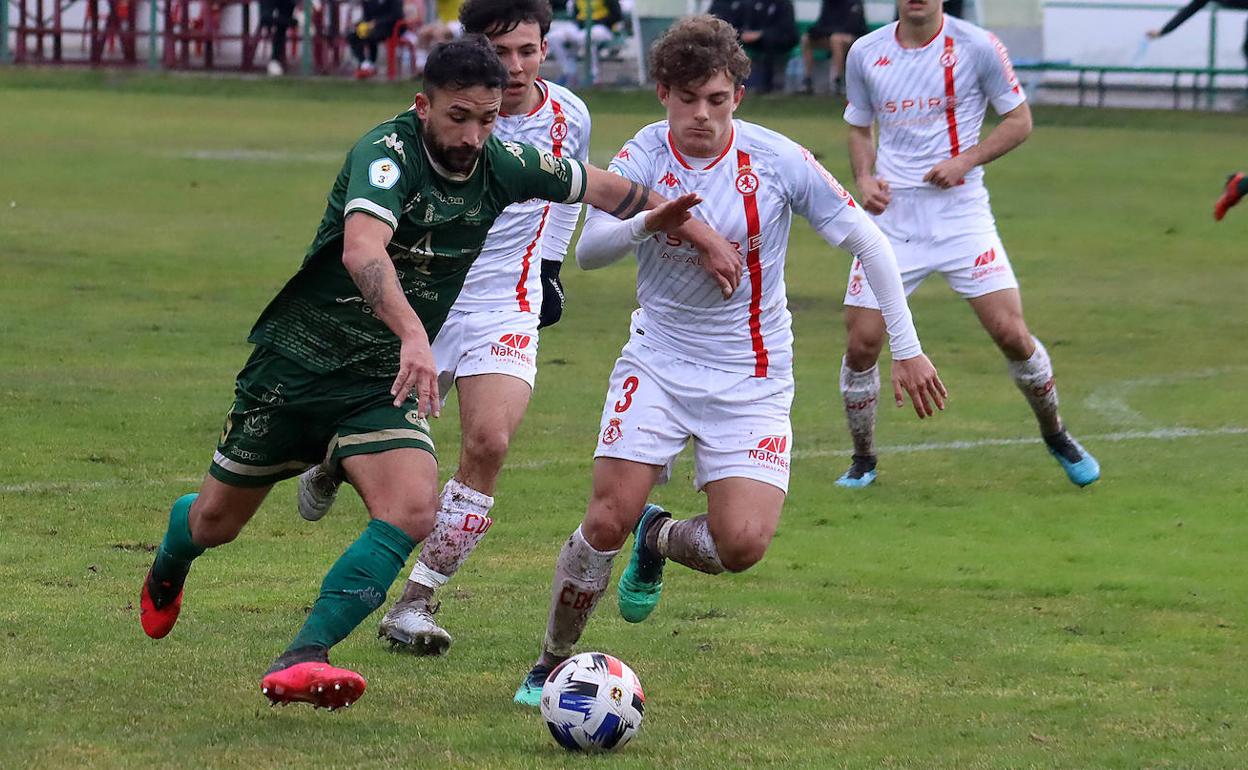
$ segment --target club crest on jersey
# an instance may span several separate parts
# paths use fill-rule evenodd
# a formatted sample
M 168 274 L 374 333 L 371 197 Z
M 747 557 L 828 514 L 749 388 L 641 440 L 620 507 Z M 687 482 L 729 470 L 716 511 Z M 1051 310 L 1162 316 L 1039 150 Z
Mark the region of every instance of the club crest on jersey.
M 862 288 L 863 276 L 856 273 L 851 276 L 851 280 L 848 289 L 848 295 L 856 297 L 862 293 Z
M 602 436 L 602 444 L 610 445 L 622 438 L 622 430 L 621 426 L 622 420 L 619 418 L 611 418 L 607 426 L 604 430 Z
M 738 192 L 745 196 L 753 195 L 757 190 L 759 186 L 759 180 L 756 174 L 748 167 L 744 167 L 739 170 L 735 183 L 736 188 Z
M 381 158 L 372 162 L 369 167 L 369 180 L 371 185 L 380 189 L 388 190 L 394 187 L 401 175 L 398 164 L 389 158 Z
M 956 66 L 958 59 L 951 46 L 944 51 L 940 57 L 940 63 L 943 68 L 952 68 Z
M 551 126 L 550 131 L 550 137 L 553 142 L 563 142 L 566 138 L 569 131 L 566 120 L 562 116 L 558 116 L 555 121 Z

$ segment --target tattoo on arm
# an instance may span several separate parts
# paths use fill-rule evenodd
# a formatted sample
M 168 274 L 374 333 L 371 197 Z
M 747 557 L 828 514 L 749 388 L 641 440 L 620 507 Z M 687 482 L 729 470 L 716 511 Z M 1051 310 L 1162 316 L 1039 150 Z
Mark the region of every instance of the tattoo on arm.
M 382 311 L 385 305 L 385 293 L 388 274 L 400 291 L 402 290 L 397 278 L 383 261 L 378 259 L 370 261 L 358 269 L 352 276 L 360 290 L 364 301 L 373 308 L 376 313 Z
M 649 195 L 649 191 L 641 185 L 629 180 L 629 189 L 623 200 L 610 214 L 618 219 L 628 219 L 645 210 Z

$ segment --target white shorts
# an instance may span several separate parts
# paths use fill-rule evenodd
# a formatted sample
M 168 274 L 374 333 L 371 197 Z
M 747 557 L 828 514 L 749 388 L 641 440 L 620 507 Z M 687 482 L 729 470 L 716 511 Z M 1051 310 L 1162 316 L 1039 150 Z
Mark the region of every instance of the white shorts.
M 481 374 L 503 374 L 523 380 L 532 388 L 536 379 L 538 343 L 538 314 L 507 310 L 472 312 L 452 311 L 433 342 L 432 350 L 438 371 L 438 387 L 444 403 L 456 379 Z
M 986 188 L 979 185 L 963 190 L 911 189 L 894 191 L 892 201 L 883 214 L 873 217 L 893 246 L 907 297 L 933 272 L 940 273 L 953 290 L 966 300 L 1004 289 L 1017 288 L 1018 284 L 993 219 Z M 853 261 L 843 304 L 850 306 L 878 309 L 879 305 L 868 283 L 865 271 L 858 260 Z
M 601 421 L 596 457 L 610 457 L 665 467 L 660 483 L 668 481 L 672 465 L 690 438 L 694 441 L 695 489 L 722 478 L 741 477 L 762 481 L 787 492 L 792 442 L 790 415 L 795 385 L 791 376 L 760 378 L 703 366 L 654 350 L 630 339 L 613 369 Z

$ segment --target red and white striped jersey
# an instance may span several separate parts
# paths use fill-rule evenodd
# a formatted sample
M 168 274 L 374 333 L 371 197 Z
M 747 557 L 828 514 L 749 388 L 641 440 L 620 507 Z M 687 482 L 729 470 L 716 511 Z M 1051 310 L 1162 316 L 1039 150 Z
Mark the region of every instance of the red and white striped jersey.
M 466 312 L 508 310 L 539 313 L 542 301 L 540 263 L 542 259 L 563 260 L 580 214 L 581 204 L 561 204 L 533 199 L 508 206 L 490 228 L 483 250 L 471 267 L 452 310 Z M 522 142 L 551 152 L 557 156 L 574 158 L 587 163 L 591 125 L 588 109 L 580 98 L 560 85 L 538 79 L 537 86 L 545 93 L 541 103 L 530 113 L 523 115 L 499 115 L 493 134 L 500 140 Z
M 718 159 L 698 161 L 682 157 L 672 142 L 666 120 L 645 127 L 615 156 L 608 169 L 671 198 L 692 191 L 704 199 L 691 213 L 740 249 L 745 267 L 740 287 L 727 301 L 702 266 L 696 249 L 676 237 L 660 233 L 640 243 L 636 249 L 638 262 L 637 295 L 641 310 L 634 314 L 633 333 L 645 345 L 712 368 L 761 376 L 788 376 L 792 368 L 792 332 L 784 279 L 784 267 L 793 211 L 805 217 L 828 242 L 839 245 L 864 216 L 845 189 L 802 146 L 762 126 L 735 120 L 732 140 Z M 587 217 L 610 216 L 591 207 Z
M 928 187 L 923 178 L 932 167 L 977 143 L 989 101 L 1000 115 L 1010 111 L 1026 101 L 1005 47 L 993 34 L 970 23 L 946 14 L 939 32 L 921 48 L 903 48 L 897 38 L 897 21 L 856 40 L 849 53 L 846 68 L 847 105 L 843 118 L 851 125 L 865 127 L 879 121 L 879 137 L 876 172 L 895 188 Z M 966 184 L 982 185 L 983 169 L 978 165 L 966 175 Z

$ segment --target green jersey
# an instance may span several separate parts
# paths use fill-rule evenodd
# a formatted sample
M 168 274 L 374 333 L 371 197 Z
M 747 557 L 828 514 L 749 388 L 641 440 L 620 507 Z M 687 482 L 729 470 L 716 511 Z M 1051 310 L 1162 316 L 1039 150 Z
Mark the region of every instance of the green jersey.
M 534 198 L 568 203 L 581 201 L 586 187 L 584 167 L 574 159 L 560 158 L 528 145 L 489 139 L 475 168 L 464 177 L 441 170 L 426 152 L 421 123 L 413 109 L 371 130 L 351 149 L 329 195 L 327 209 L 301 267 L 258 318 L 248 341 L 267 347 L 319 373 L 347 370 L 371 377 L 393 377 L 397 371 L 400 344 L 396 335 L 371 311 L 342 262 L 345 218 L 356 211 L 382 220 L 395 230 L 387 248 L 403 290 L 431 340 L 436 336 L 461 289 L 470 266 L 481 251 L 489 230 L 506 205 Z

